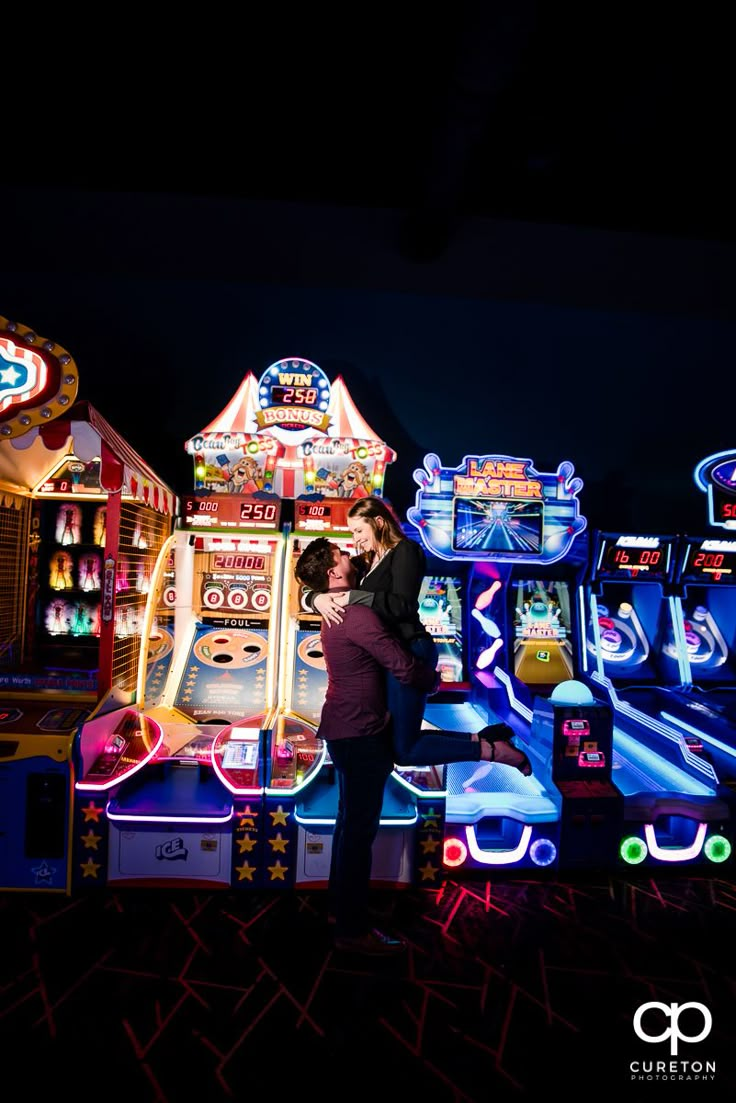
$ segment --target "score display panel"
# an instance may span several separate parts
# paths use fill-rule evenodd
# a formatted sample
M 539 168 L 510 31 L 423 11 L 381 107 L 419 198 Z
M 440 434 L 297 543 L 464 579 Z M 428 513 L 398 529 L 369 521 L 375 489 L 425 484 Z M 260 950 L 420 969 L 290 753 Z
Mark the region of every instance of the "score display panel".
M 595 578 L 622 581 L 628 580 L 664 582 L 670 580 L 673 571 L 675 536 L 646 536 L 602 535 L 596 559 Z
M 231 571 L 260 572 L 264 571 L 266 566 L 266 556 L 262 554 L 228 552 L 226 553 L 212 553 L 212 567 L 214 571 L 223 570 Z
M 315 408 L 319 406 L 320 394 L 318 387 L 272 385 L 271 390 L 271 404 L 275 406 L 302 406 L 308 408 Z
M 278 529 L 281 517 L 281 498 L 261 499 L 241 495 L 213 494 L 205 497 L 185 496 L 182 501 L 182 526 L 192 531 L 223 528 Z
M 318 533 L 323 532 L 350 532 L 347 519 L 348 512 L 356 499 L 325 498 L 319 501 L 295 500 L 294 519 L 294 531 Z
M 678 574 L 678 582 L 707 585 L 736 585 L 736 540 L 725 540 L 714 538 L 694 538 L 686 541 Z
M 267 614 L 271 607 L 273 582 L 272 556 L 262 551 L 229 551 L 207 553 L 201 577 L 201 589 L 200 598 L 203 610 L 219 616 L 245 616 Z

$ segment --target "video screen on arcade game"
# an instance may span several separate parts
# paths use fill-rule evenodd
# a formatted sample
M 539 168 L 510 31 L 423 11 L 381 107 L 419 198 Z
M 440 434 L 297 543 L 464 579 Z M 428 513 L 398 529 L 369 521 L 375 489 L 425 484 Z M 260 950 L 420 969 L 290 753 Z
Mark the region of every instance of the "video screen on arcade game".
M 462 580 L 456 576 L 446 576 L 426 575 L 423 580 L 418 601 L 420 619 L 436 643 L 438 651 L 438 670 L 443 689 L 459 688 L 467 682 L 463 656 L 462 617 Z
M 475 553 L 502 552 L 521 555 L 537 554 L 541 551 L 543 526 L 543 505 L 541 500 L 519 500 L 484 498 L 455 498 L 454 503 L 452 545 L 453 551 L 471 551 Z
M 560 682 L 574 678 L 574 670 L 571 634 L 570 592 L 566 581 L 519 579 L 514 582 L 514 672 L 519 679 L 529 685 L 557 686 Z

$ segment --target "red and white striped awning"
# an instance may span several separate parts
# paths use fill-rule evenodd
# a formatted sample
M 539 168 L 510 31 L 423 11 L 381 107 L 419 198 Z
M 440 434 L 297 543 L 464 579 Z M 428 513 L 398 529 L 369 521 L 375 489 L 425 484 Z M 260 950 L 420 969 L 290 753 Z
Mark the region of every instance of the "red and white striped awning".
M 100 459 L 100 476 L 103 490 L 109 493 L 121 491 L 163 513 L 175 515 L 177 503 L 176 495 L 88 401 L 79 401 L 65 414 L 48 423 L 33 427 L 22 435 L 2 442 L 0 446 L 0 480 L 30 491 L 40 485 L 68 454 L 84 462 Z
M 195 436 L 203 436 L 210 433 L 215 434 L 256 434 L 259 430 L 255 415 L 256 411 L 260 408 L 258 398 L 258 383 L 253 373 L 248 373 L 244 378 L 230 401 L 222 411 L 206 426 Z
M 330 401 L 327 412 L 330 419 L 330 423 L 327 432 L 328 437 L 341 438 L 352 438 L 362 441 L 381 441 L 381 437 L 376 434 L 361 415 L 351 397 L 342 376 L 338 376 L 331 385 Z
M 255 435 L 261 431 L 256 419 L 256 414 L 260 409 L 258 383 L 253 373 L 248 372 L 232 398 L 219 414 L 195 436 L 202 437 L 208 434 L 236 434 Z M 377 435 L 362 416 L 353 401 L 342 377 L 338 376 L 331 385 L 330 398 L 327 414 L 330 420 L 327 430 L 327 437 L 365 441 L 380 441 L 381 437 Z

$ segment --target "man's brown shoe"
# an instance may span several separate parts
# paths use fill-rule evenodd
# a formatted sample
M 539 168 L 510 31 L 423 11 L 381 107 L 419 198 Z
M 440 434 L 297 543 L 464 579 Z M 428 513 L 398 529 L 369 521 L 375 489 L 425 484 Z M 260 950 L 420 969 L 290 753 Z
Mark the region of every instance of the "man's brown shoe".
M 335 938 L 334 944 L 336 949 L 345 952 L 373 956 L 396 956 L 406 951 L 406 943 L 402 940 L 385 934 L 376 928 L 364 934 L 355 936 L 339 936 Z

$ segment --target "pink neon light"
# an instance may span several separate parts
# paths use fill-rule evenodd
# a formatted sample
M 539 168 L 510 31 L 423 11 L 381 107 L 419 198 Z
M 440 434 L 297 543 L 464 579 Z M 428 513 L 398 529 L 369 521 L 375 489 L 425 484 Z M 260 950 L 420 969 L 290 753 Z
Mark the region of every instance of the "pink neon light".
M 708 826 L 704 823 L 699 823 L 697 829 L 695 840 L 691 846 L 682 848 L 660 847 L 657 842 L 655 829 L 652 824 L 644 824 L 645 841 L 651 856 L 658 860 L 669 862 L 686 861 L 696 858 L 701 852 Z
M 500 580 L 495 580 L 488 589 L 479 595 L 475 603 L 475 608 L 481 611 L 491 605 L 494 597 L 501 585 Z
M 518 861 L 524 857 L 527 851 L 532 834 L 532 825 L 524 825 L 519 843 L 515 848 L 506 850 L 495 850 L 485 851 L 478 844 L 474 825 L 468 825 L 465 830 L 468 848 L 472 858 L 479 863 L 487 865 L 507 865 Z
M 129 769 L 104 782 L 86 782 L 82 780 L 75 783 L 75 789 L 82 791 L 103 791 L 118 785 L 124 780 L 134 775 L 151 761 L 163 743 L 164 735 L 163 730 L 159 724 L 150 717 L 147 717 L 148 722 L 158 729 L 159 737 L 155 745 L 146 757 Z
M 232 783 L 223 772 L 218 763 L 215 751 L 215 745 L 218 738 L 217 735 L 213 741 L 210 753 L 211 763 L 218 778 L 229 791 L 236 795 L 257 796 L 262 794 L 264 788 L 239 788 Z
M 476 664 L 476 669 L 483 670 L 487 668 L 493 661 L 497 652 L 503 644 L 502 638 L 498 637 L 492 644 L 479 655 Z

